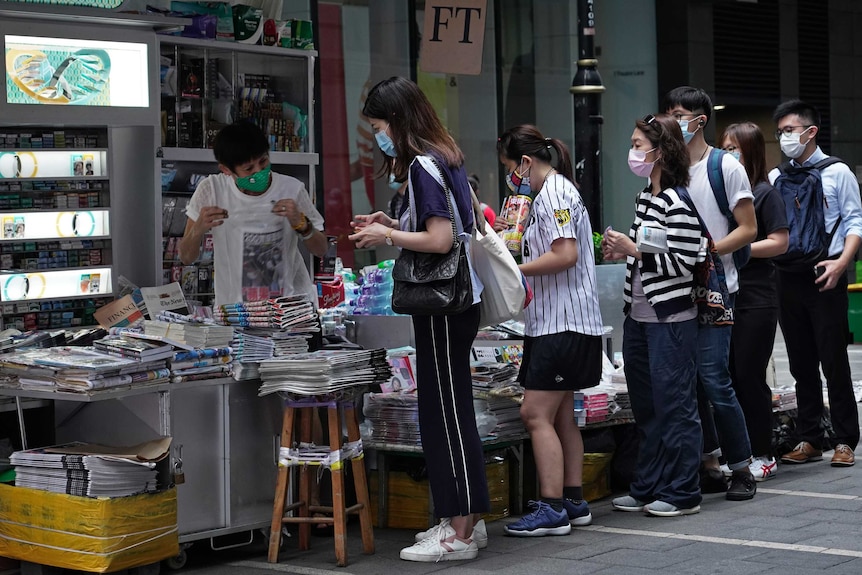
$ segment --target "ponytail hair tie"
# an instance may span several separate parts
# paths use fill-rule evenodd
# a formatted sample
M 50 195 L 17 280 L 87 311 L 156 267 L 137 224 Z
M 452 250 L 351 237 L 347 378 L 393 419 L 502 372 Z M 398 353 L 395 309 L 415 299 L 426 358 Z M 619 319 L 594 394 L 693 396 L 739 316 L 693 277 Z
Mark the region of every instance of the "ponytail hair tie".
M 551 138 L 547 137 L 545 139 L 546 145 L 547 143 L 546 148 L 549 149 L 552 147 L 552 142 Z

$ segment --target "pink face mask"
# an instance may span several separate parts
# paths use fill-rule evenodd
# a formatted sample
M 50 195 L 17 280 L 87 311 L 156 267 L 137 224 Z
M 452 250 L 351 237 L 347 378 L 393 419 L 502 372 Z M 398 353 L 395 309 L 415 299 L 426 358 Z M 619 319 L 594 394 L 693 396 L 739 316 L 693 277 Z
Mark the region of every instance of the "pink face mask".
M 650 175 L 655 164 L 655 161 L 651 162 L 646 162 L 645 159 L 646 154 L 656 149 L 656 148 L 647 151 L 643 151 L 632 149 L 629 150 L 628 159 L 628 164 L 631 170 L 636 176 L 643 177 L 647 177 Z

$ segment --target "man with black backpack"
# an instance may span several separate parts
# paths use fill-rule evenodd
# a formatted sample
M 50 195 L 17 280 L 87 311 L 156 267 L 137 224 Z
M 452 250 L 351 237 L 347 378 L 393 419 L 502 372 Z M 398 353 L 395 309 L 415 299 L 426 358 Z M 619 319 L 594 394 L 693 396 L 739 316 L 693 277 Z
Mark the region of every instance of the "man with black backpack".
M 756 482 L 749 468 L 753 460 L 743 412 L 733 389 L 729 366 L 729 357 L 732 326 L 732 307 L 738 287 L 737 268 L 742 266 L 750 254 L 749 244 L 755 239 L 757 230 L 751 185 L 744 167 L 732 156 L 707 144 L 703 130 L 711 118 L 713 108 L 710 96 L 700 88 L 682 86 L 672 90 L 665 96 L 662 108 L 679 122 L 688 149 L 690 162 L 688 191 L 722 258 L 731 308 L 727 317 L 716 325 L 701 325 L 698 331 L 698 399 L 704 435 L 704 465 L 701 475 L 701 489 L 705 492 L 726 491 L 726 499 L 739 501 L 752 499 L 756 492 Z M 716 427 L 722 440 L 721 449 L 727 460 L 731 475 L 730 487 L 725 482 L 718 462 L 719 444 Z
M 847 351 L 849 327 L 846 268 L 853 260 L 862 240 L 862 206 L 857 179 L 849 167 L 837 158 L 826 155 L 815 142 L 820 126 L 820 116 L 816 108 L 800 100 L 792 100 L 778 105 L 772 117 L 778 127 L 775 134 L 783 153 L 791 160 L 770 171 L 769 178 L 785 200 L 791 241 L 787 253 L 774 259 L 779 273 L 779 320 L 786 344 L 791 373 L 796 381 L 798 412 L 796 427 L 798 445 L 780 458 L 783 463 L 802 463 L 821 460 L 823 431 L 821 425 L 823 410 L 821 367 L 826 378 L 832 427 L 835 433 L 834 447 L 831 466 L 852 466 L 855 462 L 854 452 L 860 437 L 859 422 Z

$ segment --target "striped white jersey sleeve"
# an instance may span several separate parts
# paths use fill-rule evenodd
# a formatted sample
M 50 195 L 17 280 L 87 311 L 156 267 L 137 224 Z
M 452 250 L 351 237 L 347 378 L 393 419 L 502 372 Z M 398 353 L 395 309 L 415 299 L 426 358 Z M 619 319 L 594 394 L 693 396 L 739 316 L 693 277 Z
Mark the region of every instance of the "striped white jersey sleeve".
M 591 225 L 588 213 L 580 195 L 573 183 L 559 173 L 547 178 L 533 202 L 527 227 L 524 232 L 522 248 L 522 259 L 525 263 L 536 259 L 551 249 L 551 245 L 556 239 L 567 238 L 576 240 L 578 249 L 578 260 L 574 266 L 555 274 L 529 277 L 534 293 L 534 299 L 525 311 L 525 334 L 529 336 L 546 335 L 571 331 L 587 335 L 602 335 L 603 328 L 598 299 Z

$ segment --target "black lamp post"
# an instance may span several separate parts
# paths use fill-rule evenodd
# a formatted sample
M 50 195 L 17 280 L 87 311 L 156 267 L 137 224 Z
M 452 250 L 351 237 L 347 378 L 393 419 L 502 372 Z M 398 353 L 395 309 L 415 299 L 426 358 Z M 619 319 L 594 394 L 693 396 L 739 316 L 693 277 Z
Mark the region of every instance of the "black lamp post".
M 577 71 L 570 88 L 574 101 L 575 129 L 575 178 L 590 215 L 593 230 L 600 232 L 603 219 L 601 173 L 601 125 L 603 121 L 601 114 L 601 94 L 605 89 L 598 71 L 594 47 L 595 23 L 594 0 L 578 0 L 578 30 L 579 58 L 577 62 Z

